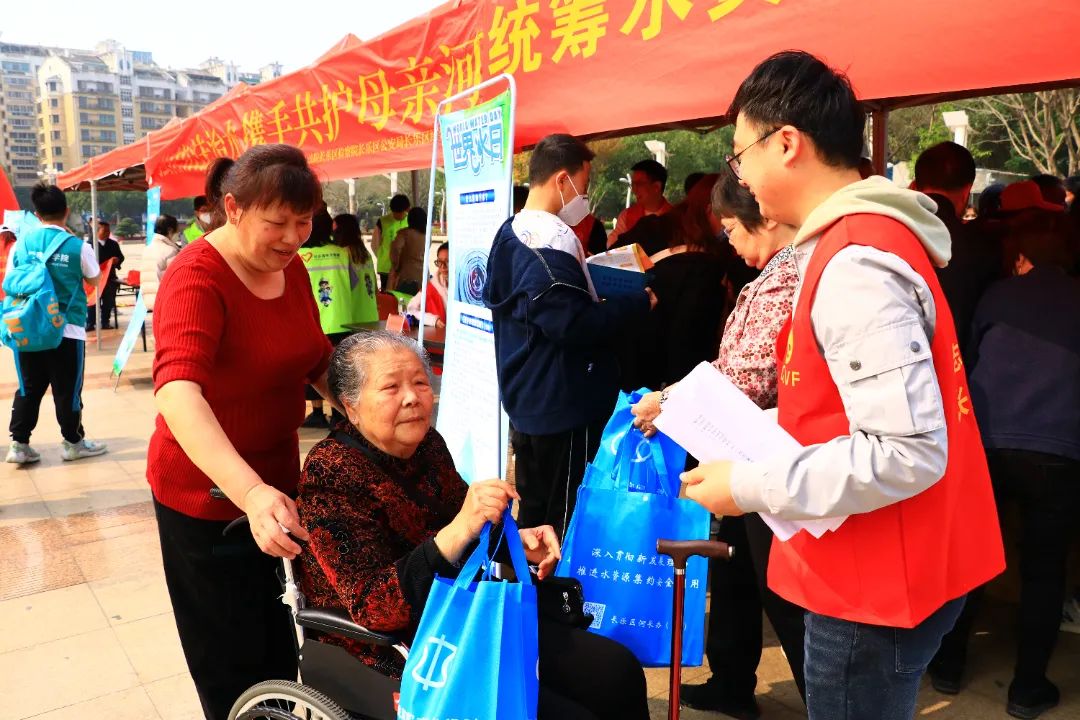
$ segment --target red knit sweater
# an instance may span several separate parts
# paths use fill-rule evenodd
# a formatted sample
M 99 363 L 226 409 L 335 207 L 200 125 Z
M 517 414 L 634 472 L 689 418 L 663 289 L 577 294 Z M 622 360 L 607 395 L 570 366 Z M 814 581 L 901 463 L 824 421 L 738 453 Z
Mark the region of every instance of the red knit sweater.
M 297 429 L 305 416 L 304 385 L 325 373 L 332 348 L 323 333 L 308 276 L 298 256 L 285 269 L 285 291 L 279 299 L 261 300 L 252 294 L 204 238 L 185 248 L 169 267 L 158 289 L 154 315 L 156 351 L 153 373 L 155 392 L 171 381 L 185 380 L 197 383 L 225 433 L 240 455 L 264 481 L 289 494 L 294 494 L 300 471 Z M 192 463 L 160 414 L 148 450 L 147 477 L 157 501 L 188 516 L 209 520 L 232 520 L 242 513 L 229 501 L 210 498 L 211 480 Z

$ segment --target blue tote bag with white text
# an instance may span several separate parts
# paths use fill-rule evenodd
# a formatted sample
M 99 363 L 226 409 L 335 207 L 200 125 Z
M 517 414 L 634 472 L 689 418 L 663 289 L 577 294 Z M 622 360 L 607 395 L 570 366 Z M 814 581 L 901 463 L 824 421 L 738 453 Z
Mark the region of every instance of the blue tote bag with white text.
M 679 476 L 685 465 L 686 452 L 661 433 L 648 438 L 632 426 L 633 415 L 628 411 L 644 391 L 632 394 L 623 394 L 606 428 L 596 459 L 588 466 L 563 545 L 563 558 L 555 574 L 578 579 L 584 588 L 585 611 L 595 616 L 590 631 L 617 641 L 629 648 L 644 666 L 665 666 L 671 663 L 672 613 L 674 574 L 670 559 L 656 552 L 657 539 L 704 540 L 709 536 L 710 514 L 692 501 L 678 498 Z M 703 557 L 690 558 L 687 569 L 682 661 L 685 666 L 700 666 L 703 660 L 707 562 Z
M 504 514 L 502 542 L 506 543 L 519 582 L 503 582 L 490 578 L 489 543 L 491 524 L 484 527 L 477 548 L 463 565 L 457 580 L 436 576 L 402 675 L 398 720 L 418 720 L 422 718 L 475 718 L 479 720 L 536 720 L 539 678 L 536 589 L 531 580 L 518 530 L 508 508 Z M 482 567 L 485 573 L 479 582 L 473 581 Z

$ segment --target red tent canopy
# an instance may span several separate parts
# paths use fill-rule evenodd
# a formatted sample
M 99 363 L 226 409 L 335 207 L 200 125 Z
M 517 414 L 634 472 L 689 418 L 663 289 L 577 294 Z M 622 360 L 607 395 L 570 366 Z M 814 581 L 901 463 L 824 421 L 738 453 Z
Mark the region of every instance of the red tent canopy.
M 1080 57 L 1074 50 L 1080 30 L 1080 3 L 1062 0 L 951 0 L 945 8 L 939 0 L 599 0 L 550 3 L 545 0 L 478 0 L 450 3 L 364 44 L 345 39 L 310 67 L 257 86 L 239 97 L 204 110 L 146 159 L 146 172 L 167 198 L 195 194 L 201 189 L 205 167 L 218 155 L 237 155 L 251 145 L 283 141 L 300 147 L 327 180 L 423 167 L 429 162 L 434 112 L 438 102 L 501 72 L 513 73 L 518 87 L 516 138 L 521 148 L 556 130 L 586 136 L 640 129 L 720 122 L 738 85 L 754 65 L 778 49 L 805 48 L 847 71 L 861 97 L 873 107 L 894 107 L 944 98 L 1080 83 Z
M 190 124 L 198 122 L 198 114 L 182 120 L 175 118 L 159 130 L 153 131 L 135 143 L 117 148 L 93 158 L 83 166 L 59 175 L 57 181 L 58 186 L 64 189 L 88 191 L 92 180 L 96 180 L 98 189 L 103 191 L 146 190 L 150 184 L 146 178 L 144 164 L 148 158 L 167 149 Z M 212 104 L 204 108 L 202 112 L 211 112 L 216 108 L 243 96 L 251 87 L 240 83 Z

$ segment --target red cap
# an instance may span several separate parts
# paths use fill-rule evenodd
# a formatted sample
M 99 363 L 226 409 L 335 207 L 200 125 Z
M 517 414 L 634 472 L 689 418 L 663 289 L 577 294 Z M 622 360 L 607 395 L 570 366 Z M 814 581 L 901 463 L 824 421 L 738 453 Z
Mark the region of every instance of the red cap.
M 1063 212 L 1066 208 L 1061 205 L 1047 201 L 1043 196 L 1037 183 L 1029 180 L 1014 183 L 1006 187 L 1002 192 L 1000 198 L 1000 212 L 1007 213 L 1036 209 L 1057 212 Z

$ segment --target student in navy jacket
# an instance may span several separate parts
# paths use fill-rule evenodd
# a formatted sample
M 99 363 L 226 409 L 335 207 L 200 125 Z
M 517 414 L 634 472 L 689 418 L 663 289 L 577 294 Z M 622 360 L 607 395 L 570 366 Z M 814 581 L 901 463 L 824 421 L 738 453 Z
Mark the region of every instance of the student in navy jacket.
M 522 498 L 518 523 L 550 524 L 562 535 L 572 511 L 585 466 L 598 447 L 602 430 L 614 407 L 617 396 L 619 371 L 613 348 L 614 341 L 644 319 L 656 300 L 651 290 L 601 301 L 594 290 L 585 262 L 585 253 L 572 228 L 590 211 L 587 196 L 592 153 L 579 139 L 558 133 L 542 139 L 531 155 L 529 196 L 523 209 L 500 228 L 489 255 L 483 300 L 492 311 L 501 399 L 512 423 L 511 441 L 516 457 L 516 485 Z

